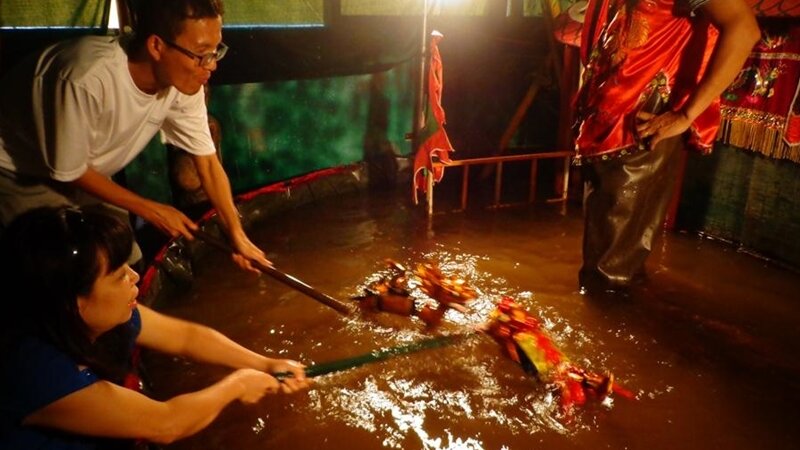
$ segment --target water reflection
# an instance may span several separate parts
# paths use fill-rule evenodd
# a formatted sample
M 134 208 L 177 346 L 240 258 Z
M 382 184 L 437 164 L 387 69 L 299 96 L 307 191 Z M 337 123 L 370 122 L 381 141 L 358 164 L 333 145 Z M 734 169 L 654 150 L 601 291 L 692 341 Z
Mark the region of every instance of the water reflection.
M 672 260 L 660 258 L 653 277 L 658 284 L 668 267 L 702 281 L 703 291 L 691 297 L 674 278 L 652 288 L 657 292 L 608 303 L 590 302 L 577 291 L 575 276 L 580 260 L 580 217 L 500 211 L 488 215 L 435 218 L 435 242 L 428 239 L 423 225 L 395 201 L 371 202 L 365 207 L 357 198 L 293 211 L 254 233 L 277 266 L 341 300 L 360 294 L 366 285 L 388 274 L 383 259 L 391 258 L 407 266 L 426 261 L 436 262 L 446 274 L 459 274 L 478 292 L 467 313 L 449 310 L 439 330 L 430 332 L 418 318 L 364 312 L 346 318 L 265 277 L 255 280 L 237 270 L 224 255 L 209 255 L 195 267 L 200 277 L 193 291 L 162 306 L 166 312 L 209 324 L 250 347 L 312 364 L 347 358 L 377 349 L 405 344 L 436 335 L 468 332 L 484 322 L 502 295 L 509 295 L 538 318 L 557 346 L 577 365 L 596 371 L 610 370 L 638 398 L 634 401 L 614 397 L 588 405 L 569 421 L 560 414 L 558 396 L 507 358 L 493 340 L 483 335 L 452 346 L 423 351 L 321 377 L 313 390 L 299 396 L 272 398 L 253 408 L 231 407 L 211 427 L 197 436 L 170 446 L 177 449 L 380 449 L 525 449 L 529 448 L 728 449 L 793 448 L 798 415 L 792 401 L 800 396 L 791 376 L 779 377 L 781 365 L 728 358 L 742 354 L 740 343 L 707 338 L 729 329 L 716 324 L 754 315 L 747 298 L 755 298 L 779 313 L 766 326 L 750 323 L 752 334 L 779 337 L 788 344 L 787 360 L 797 341 L 797 308 L 788 302 L 799 283 L 738 260 L 748 275 L 771 278 L 767 289 L 735 270 L 736 291 L 725 276 L 731 255 L 706 247 L 698 254 L 697 243 L 672 236 Z M 163 395 L 202 386 L 225 372 L 172 361 L 156 362 L 150 366 Z
M 408 448 L 409 443 L 427 449 L 484 449 L 480 430 L 495 429 L 511 435 L 534 435 L 543 431 L 568 434 L 590 427 L 578 416 L 565 423 L 556 396 L 549 389 L 506 358 L 491 338 L 483 336 L 449 349 L 439 349 L 380 364 L 375 367 L 360 369 L 360 375 L 349 374 L 325 377 L 319 380 L 318 388 L 309 393 L 309 407 L 316 423 L 337 421 L 370 433 L 380 440 L 381 446 L 391 448 Z M 530 291 L 515 292 L 505 279 L 478 269 L 478 264 L 489 257 L 441 250 L 411 256 L 403 265 L 411 268 L 415 262 L 430 262 L 438 266 L 446 275 L 457 274 L 479 293 L 465 314 L 451 309 L 446 313 L 444 326 L 435 332 L 456 333 L 473 331 L 485 322 L 501 296 L 512 295 L 532 311 L 544 311 Z M 376 346 L 392 346 L 415 341 L 431 333 L 418 318 L 389 316 L 385 313 L 364 313 L 346 321 L 341 332 L 358 345 L 371 341 Z M 541 317 L 543 325 L 556 341 L 569 340 L 589 351 L 598 351 L 590 345 L 592 339 L 579 329 L 572 326 L 551 308 L 547 308 L 547 315 Z M 352 288 L 351 292 L 360 292 L 369 284 L 389 275 L 387 268 L 380 267 Z M 330 335 L 323 340 L 305 343 L 308 354 L 330 342 Z M 605 410 L 613 407 L 612 400 L 604 403 Z M 595 354 L 595 359 L 604 360 L 603 354 Z

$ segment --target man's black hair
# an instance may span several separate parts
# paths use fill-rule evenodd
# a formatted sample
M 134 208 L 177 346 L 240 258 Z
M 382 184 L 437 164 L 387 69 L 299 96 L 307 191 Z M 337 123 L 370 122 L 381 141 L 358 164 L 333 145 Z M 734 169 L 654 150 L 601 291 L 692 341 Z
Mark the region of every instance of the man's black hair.
M 132 23 L 135 34 L 130 44 L 130 50 L 135 51 L 143 47 L 148 37 L 155 34 L 172 42 L 182 32 L 183 21 L 190 19 L 212 18 L 224 15 L 222 0 L 131 0 Z

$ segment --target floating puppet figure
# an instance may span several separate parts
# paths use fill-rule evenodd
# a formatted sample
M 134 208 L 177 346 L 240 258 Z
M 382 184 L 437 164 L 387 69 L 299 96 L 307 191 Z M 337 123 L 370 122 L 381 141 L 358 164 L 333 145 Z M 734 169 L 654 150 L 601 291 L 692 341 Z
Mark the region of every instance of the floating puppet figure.
M 395 272 L 389 277 L 385 277 L 367 286 L 364 295 L 354 298 L 362 309 L 369 311 L 383 311 L 406 316 L 416 315 L 429 327 L 435 327 L 440 323 L 447 309 L 455 309 L 462 312 L 466 311 L 465 304 L 477 297 L 475 291 L 469 287 L 463 279 L 444 276 L 438 268 L 431 264 L 420 264 L 415 271 L 411 272 L 401 265 L 391 260 L 387 260 L 387 264 Z M 420 288 L 426 295 L 435 301 L 435 305 L 427 304 L 418 309 L 411 292 L 416 286 Z
M 626 398 L 633 399 L 633 394 L 615 383 L 612 373 L 600 374 L 589 372 L 575 365 L 558 349 L 542 327 L 540 321 L 524 310 L 508 296 L 504 296 L 490 316 L 490 320 L 485 327 L 485 331 L 504 347 L 505 351 L 511 358 L 522 366 L 525 371 L 536 376 L 542 381 L 554 385 L 559 393 L 562 410 L 568 417 L 576 406 L 583 405 L 589 395 L 602 399 L 611 394 L 616 393 Z

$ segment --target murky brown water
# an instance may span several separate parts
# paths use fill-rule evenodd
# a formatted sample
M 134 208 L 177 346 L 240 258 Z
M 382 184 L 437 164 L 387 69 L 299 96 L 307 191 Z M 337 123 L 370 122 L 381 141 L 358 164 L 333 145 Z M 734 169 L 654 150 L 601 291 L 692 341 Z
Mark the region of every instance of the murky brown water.
M 728 246 L 690 236 L 667 235 L 650 260 L 651 281 L 628 298 L 592 299 L 577 293 L 576 275 L 580 262 L 581 219 L 578 208 L 565 215 L 547 207 L 438 215 L 429 223 L 421 212 L 390 196 L 348 196 L 294 211 L 266 223 L 252 234 L 278 268 L 337 298 L 348 299 L 385 270 L 382 260 L 388 258 L 407 264 L 428 259 L 440 263 L 446 273 L 461 273 L 480 294 L 469 315 L 449 311 L 442 333 L 463 332 L 482 322 L 502 294 L 510 295 L 543 320 L 555 341 L 575 363 L 596 371 L 609 370 L 638 397 L 589 404 L 569 423 L 559 416 L 558 402 L 546 387 L 521 371 L 490 338 L 478 337 L 449 347 L 429 350 L 322 377 L 310 392 L 269 398 L 255 406 L 232 405 L 206 431 L 169 447 L 177 449 L 532 449 L 784 449 L 797 448 L 800 392 L 800 309 L 796 300 L 800 277 L 738 252 Z M 216 253 L 202 260 L 196 270 L 200 278 L 191 292 L 159 308 L 168 313 L 211 325 L 252 349 L 312 363 L 343 358 L 428 337 L 418 319 L 358 313 L 349 319 L 267 277 L 252 277 L 235 269 L 226 256 Z M 158 396 L 167 396 L 205 386 L 228 371 L 155 357 L 148 366 Z

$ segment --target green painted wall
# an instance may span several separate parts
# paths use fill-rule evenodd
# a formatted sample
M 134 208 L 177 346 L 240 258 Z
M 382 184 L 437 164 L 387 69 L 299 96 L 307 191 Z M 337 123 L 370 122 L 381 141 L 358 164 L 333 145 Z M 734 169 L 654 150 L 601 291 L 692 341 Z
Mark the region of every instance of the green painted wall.
M 363 161 L 365 139 L 386 139 L 399 154 L 410 154 L 410 146 L 405 140 L 405 134 L 411 131 L 413 96 L 408 65 L 402 65 L 385 73 L 312 80 L 299 80 L 254 84 L 218 86 L 212 88 L 208 112 L 221 122 L 223 163 L 230 177 L 234 191 L 241 192 L 318 169 Z M 166 150 L 156 138 L 148 147 L 125 171 L 128 185 L 142 195 L 162 201 L 170 201 L 167 173 Z

